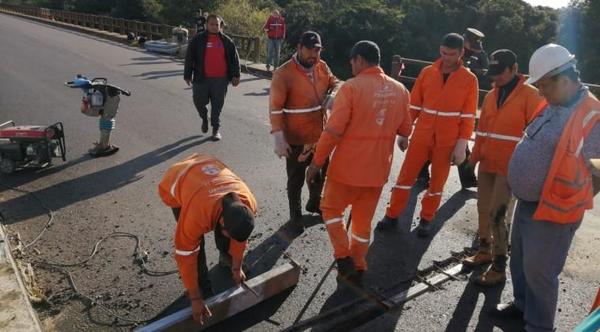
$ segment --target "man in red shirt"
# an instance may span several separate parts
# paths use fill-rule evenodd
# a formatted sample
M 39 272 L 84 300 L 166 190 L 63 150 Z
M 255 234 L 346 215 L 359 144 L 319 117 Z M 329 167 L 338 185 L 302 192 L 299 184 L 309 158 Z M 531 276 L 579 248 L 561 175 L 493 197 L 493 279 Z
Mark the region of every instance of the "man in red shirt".
M 263 27 L 264 30 L 267 34 L 268 39 L 267 46 L 267 52 L 266 67 L 269 72 L 270 66 L 273 65 L 273 69 L 276 69 L 279 65 L 279 59 L 282 41 L 285 39 L 285 34 L 286 30 L 284 17 L 279 14 L 281 13 L 277 10 L 273 10 L 270 16 L 265 23 Z
M 221 139 L 220 129 L 220 114 L 223 107 L 229 81 L 234 87 L 240 83 L 240 75 L 239 56 L 233 40 L 222 32 L 220 28 L 221 19 L 216 15 L 212 14 L 207 17 L 206 31 L 198 34 L 192 39 L 188 45 L 184 68 L 184 79 L 188 86 L 192 85 L 194 104 L 202 120 L 202 133 L 208 133 L 208 114 L 207 103 L 211 102 L 211 112 L 210 117 L 212 129 L 212 138 L 215 142 Z

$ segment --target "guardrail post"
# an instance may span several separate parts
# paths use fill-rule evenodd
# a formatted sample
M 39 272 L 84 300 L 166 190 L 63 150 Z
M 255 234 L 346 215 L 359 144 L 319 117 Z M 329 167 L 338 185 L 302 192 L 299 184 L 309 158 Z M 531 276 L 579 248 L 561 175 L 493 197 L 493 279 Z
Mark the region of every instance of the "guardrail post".
M 254 44 L 254 61 L 255 63 L 259 63 L 260 59 L 260 39 L 259 37 L 255 37 L 253 38 Z

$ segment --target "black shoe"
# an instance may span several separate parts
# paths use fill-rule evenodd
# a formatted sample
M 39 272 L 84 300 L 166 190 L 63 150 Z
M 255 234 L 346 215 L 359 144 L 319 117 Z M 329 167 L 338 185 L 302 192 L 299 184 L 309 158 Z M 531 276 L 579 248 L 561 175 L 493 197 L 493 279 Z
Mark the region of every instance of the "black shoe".
M 343 257 L 345 258 L 336 259 L 336 263 L 338 272 L 336 279 L 339 282 L 349 283 L 353 283 L 356 278 L 356 274 L 357 272 L 354 265 L 353 259 L 350 257 Z
M 208 119 L 206 119 L 202 118 L 202 128 L 201 126 L 202 133 L 207 133 L 208 131 Z
M 417 235 L 422 238 L 429 237 L 431 233 L 432 227 L 432 222 L 429 221 L 424 219 L 421 219 L 418 227 L 417 228 Z
M 496 308 L 492 309 L 490 312 L 491 315 L 498 318 L 504 318 L 523 319 L 523 312 L 512 302 L 507 303 L 502 303 L 497 305 Z
M 397 222 L 397 218 L 392 218 L 387 216 L 383 216 L 385 217 L 376 225 L 376 230 L 382 231 L 386 231 L 391 229 L 396 226 Z
M 214 141 L 220 141 L 222 139 L 222 135 L 217 131 L 213 130 L 213 134 L 211 138 L 213 142 Z
M 301 215 L 299 216 L 294 216 L 288 221 L 289 228 L 294 234 L 295 235 L 299 235 L 303 233 L 304 231 L 304 225 L 302 216 Z
M 312 213 L 321 214 L 320 203 L 321 198 L 319 197 L 317 198 L 309 198 L 309 199 L 305 207 L 306 211 Z
M 364 270 L 356 270 L 356 271 L 353 277 L 350 278 L 350 282 L 356 286 L 362 288 L 363 286 L 363 282 Z

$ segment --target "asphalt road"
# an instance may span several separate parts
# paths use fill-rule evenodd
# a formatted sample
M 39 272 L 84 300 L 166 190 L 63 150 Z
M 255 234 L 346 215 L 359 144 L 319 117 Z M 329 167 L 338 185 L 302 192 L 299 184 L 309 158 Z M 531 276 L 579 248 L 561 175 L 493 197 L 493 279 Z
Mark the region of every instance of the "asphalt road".
M 96 38 L 0 14 L 0 122 L 11 119 L 20 124 L 48 124 L 61 120 L 66 128 L 68 160 L 42 172 L 26 171 L 8 176 L 0 175 L 0 183 L 28 190 L 29 195 L 0 186 L 0 210 L 11 234 L 19 233 L 24 242 L 32 241 L 48 220 L 44 205 L 55 212 L 54 224 L 24 257 L 24 261 L 74 262 L 84 259 L 91 253 L 94 243 L 113 232 L 129 232 L 140 237 L 142 248 L 150 253 L 149 268 L 160 271 L 174 270 L 172 235 L 174 223 L 170 210 L 161 204 L 155 187 L 168 166 L 194 152 L 210 153 L 220 158 L 246 181 L 258 199 L 259 214 L 247 257 L 250 277 L 286 261 L 282 255 L 285 250 L 305 267 L 297 287 L 277 299 L 218 328 L 230 330 L 273 331 L 290 326 L 331 263 L 332 253 L 324 227 L 315 217 L 306 216 L 306 222 L 313 225 L 299 238 L 290 238 L 283 226 L 287 219 L 284 162 L 273 155 L 267 115 L 269 81 L 244 74 L 239 87 L 230 87 L 222 117 L 222 142 L 210 142 L 200 133 L 200 121 L 192 103 L 191 90 L 183 83 L 181 62 Z M 418 239 L 413 232 L 412 216 L 418 216 L 419 204 L 414 205 L 424 190 L 415 189 L 412 202 L 397 230 L 387 234 L 373 233 L 366 283 L 373 289 L 406 288 L 400 281 L 412 276 L 416 268 L 424 268 L 470 245 L 476 231 L 476 192 L 459 190 L 458 177 L 453 169 L 436 223 L 438 232 L 432 240 Z M 139 320 L 151 318 L 179 298 L 183 290 L 176 274 L 159 277 L 144 275 L 133 261 L 134 240 L 126 238 L 111 238 L 104 242 L 97 255 L 83 266 L 69 268 L 79 289 L 128 319 Z M 504 289 L 482 289 L 466 281 L 453 281 L 408 303 L 400 310 L 386 314 L 356 329 L 362 331 L 518 331 L 519 323 L 490 319 L 486 311 L 500 300 L 511 299 L 510 279 Z M 559 331 L 570 330 L 585 315 L 597 288 L 600 268 L 596 254 L 600 248 L 600 208 L 595 208 L 577 234 L 565 272 L 561 276 L 560 308 L 556 320 Z M 79 112 L 80 92 L 62 85 L 78 73 L 108 78 L 110 82 L 132 91 L 132 97 L 123 97 L 112 142 L 122 147 L 115 156 L 92 160 L 85 154 L 98 134 L 97 119 L 84 116 Z M 132 329 L 131 325 L 108 316 L 95 306 L 88 310 L 85 302 L 74 297 L 63 274 L 36 267 L 38 283 L 50 298 L 50 303 L 35 306 L 46 329 L 65 331 Z M 307 318 L 340 304 L 352 296 L 336 290 L 335 270 L 327 279 L 303 316 Z M 375 219 L 381 218 L 389 195 L 389 184 L 385 188 Z M 391 177 L 395 179 L 403 156 L 397 151 Z M 207 245 L 209 263 L 217 261 L 210 238 Z M 210 272 L 220 280 L 223 272 L 216 268 Z M 227 287 L 226 283 L 217 281 L 219 287 Z

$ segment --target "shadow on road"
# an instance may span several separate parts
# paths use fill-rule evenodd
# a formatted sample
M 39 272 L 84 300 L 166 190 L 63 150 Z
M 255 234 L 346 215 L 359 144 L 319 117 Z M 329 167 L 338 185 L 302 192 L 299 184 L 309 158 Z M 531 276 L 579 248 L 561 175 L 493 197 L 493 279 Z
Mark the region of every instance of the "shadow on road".
M 172 158 L 187 150 L 209 141 L 211 137 L 192 136 L 149 152 L 126 162 L 77 178 L 65 181 L 45 188 L 34 191 L 29 194 L 20 196 L 0 203 L 0 211 L 8 211 L 6 223 L 12 224 L 48 213 L 43 207 L 36 205 L 32 206 L 31 199 L 32 194 L 42 199 L 49 208 L 55 211 L 75 203 L 99 196 L 115 190 L 137 181 L 142 177 L 141 173 L 145 170 Z M 21 181 L 27 181 L 25 176 Z

